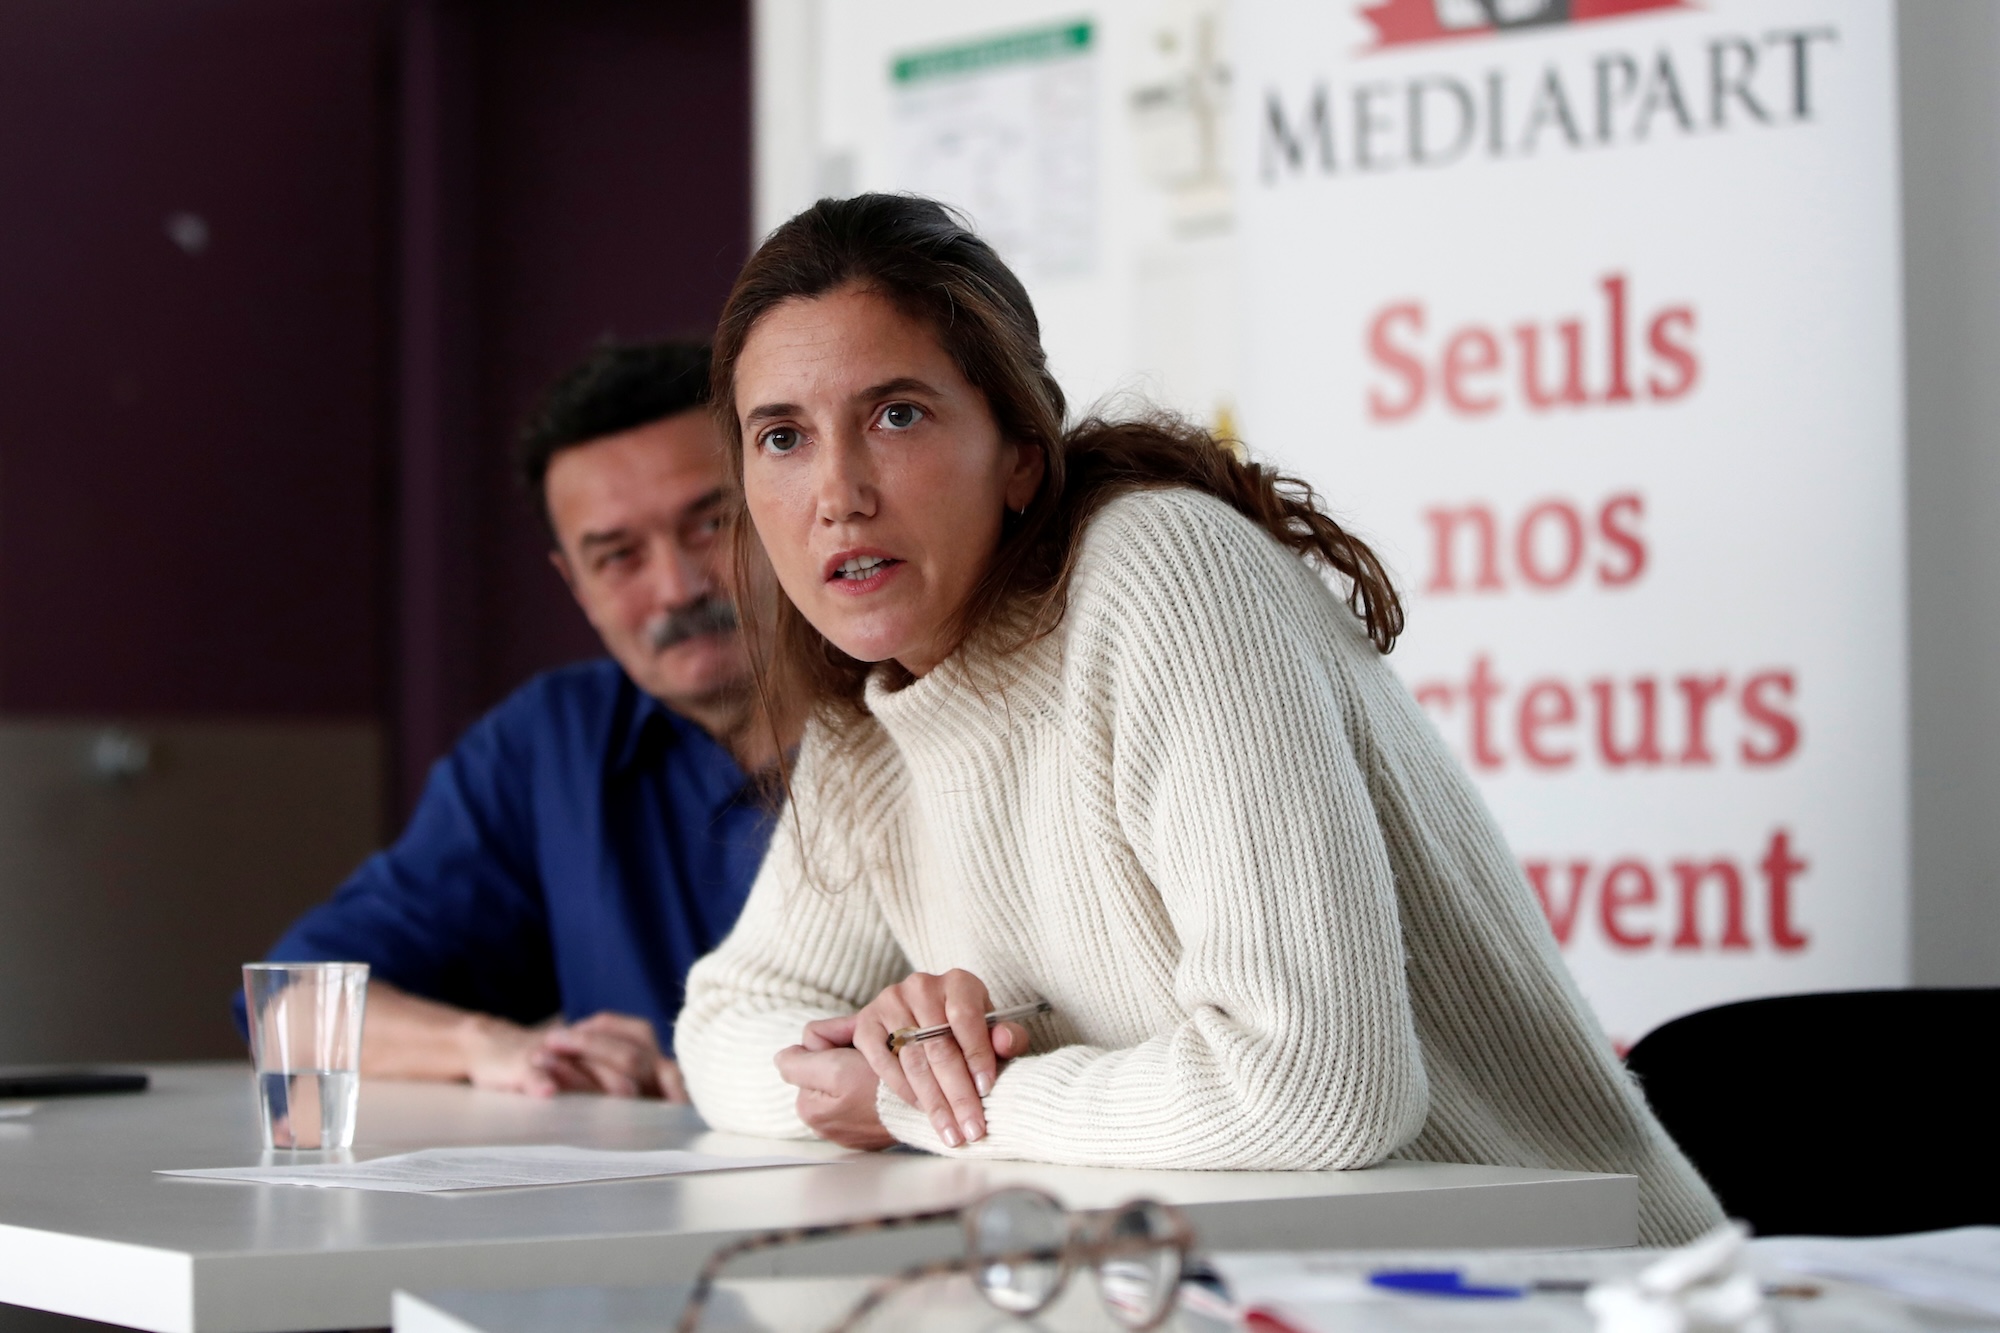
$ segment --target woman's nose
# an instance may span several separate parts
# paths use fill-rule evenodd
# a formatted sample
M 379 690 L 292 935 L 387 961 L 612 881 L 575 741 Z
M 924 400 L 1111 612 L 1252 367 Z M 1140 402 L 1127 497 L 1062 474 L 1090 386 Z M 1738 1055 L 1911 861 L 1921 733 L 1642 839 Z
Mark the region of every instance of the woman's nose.
M 836 434 L 818 454 L 816 509 L 818 519 L 825 524 L 838 524 L 872 516 L 876 509 L 877 492 L 870 459 L 858 432 L 843 431 Z

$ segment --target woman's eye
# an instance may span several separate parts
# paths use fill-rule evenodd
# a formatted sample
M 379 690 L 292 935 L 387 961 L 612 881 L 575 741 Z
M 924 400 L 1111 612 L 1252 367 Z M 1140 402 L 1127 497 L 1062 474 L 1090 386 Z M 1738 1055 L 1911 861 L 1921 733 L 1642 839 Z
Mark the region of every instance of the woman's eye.
M 883 409 L 880 418 L 881 424 L 892 430 L 904 430 L 908 429 L 924 418 L 925 414 L 922 408 L 910 403 L 892 403 Z
M 801 434 L 793 428 L 779 427 L 767 431 L 761 438 L 761 446 L 775 454 L 786 454 L 796 449 L 801 441 Z

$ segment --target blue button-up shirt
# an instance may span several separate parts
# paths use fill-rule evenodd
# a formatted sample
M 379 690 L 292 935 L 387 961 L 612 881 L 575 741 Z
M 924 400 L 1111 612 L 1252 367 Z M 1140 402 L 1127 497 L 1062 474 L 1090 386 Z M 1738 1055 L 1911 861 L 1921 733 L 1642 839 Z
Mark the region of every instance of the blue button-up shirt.
M 773 823 L 765 798 L 728 752 L 703 730 L 636 688 L 615 662 L 602 660 L 553 671 L 534 679 L 479 722 L 433 770 L 419 806 L 400 841 L 365 862 L 331 900 L 299 920 L 270 952 L 271 961 L 367 961 L 374 976 L 416 995 L 530 1024 L 560 1012 L 572 1021 L 606 1010 L 650 1018 L 668 1051 L 690 966 L 725 937 L 743 906 Z

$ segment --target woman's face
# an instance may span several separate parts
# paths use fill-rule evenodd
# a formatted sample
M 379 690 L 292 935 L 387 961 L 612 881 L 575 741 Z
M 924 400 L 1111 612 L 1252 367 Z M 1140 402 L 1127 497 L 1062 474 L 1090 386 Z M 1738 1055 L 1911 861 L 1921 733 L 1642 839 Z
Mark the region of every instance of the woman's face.
M 930 331 L 866 288 L 845 287 L 819 298 L 792 300 L 773 308 L 754 325 L 735 366 L 735 404 L 743 439 L 745 495 L 750 515 L 784 590 L 801 613 L 842 652 L 866 662 L 894 659 L 915 675 L 925 674 L 949 652 L 949 624 L 991 562 L 1006 510 L 1022 508 L 1033 497 L 1043 469 L 1042 450 L 1005 441 L 983 394 L 967 381 Z

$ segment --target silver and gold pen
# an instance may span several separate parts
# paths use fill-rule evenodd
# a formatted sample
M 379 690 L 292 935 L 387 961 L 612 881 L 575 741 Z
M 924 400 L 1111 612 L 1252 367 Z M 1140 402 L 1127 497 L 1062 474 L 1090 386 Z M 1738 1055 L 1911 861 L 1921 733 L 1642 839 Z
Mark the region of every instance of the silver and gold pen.
M 927 1027 L 899 1029 L 891 1033 L 888 1040 L 888 1048 L 891 1053 L 899 1052 L 905 1046 L 950 1035 L 954 1032 L 950 1023 Z M 1030 1003 L 990 1012 L 984 1016 L 989 1029 L 998 1023 L 1022 1020 L 1052 1011 L 1052 1005 L 1047 1000 L 1038 1000 Z

